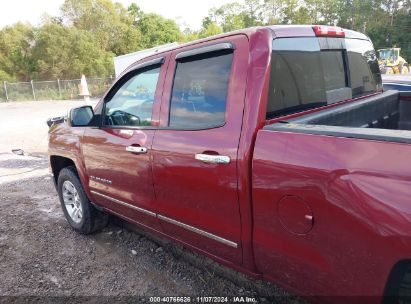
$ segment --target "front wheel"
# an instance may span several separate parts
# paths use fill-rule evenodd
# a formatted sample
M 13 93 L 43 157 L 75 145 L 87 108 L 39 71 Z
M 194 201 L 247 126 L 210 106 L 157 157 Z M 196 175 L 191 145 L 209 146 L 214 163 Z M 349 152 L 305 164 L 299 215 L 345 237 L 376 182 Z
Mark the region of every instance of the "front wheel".
M 104 228 L 108 222 L 108 215 L 96 209 L 90 202 L 84 190 L 76 171 L 75 167 L 69 167 L 62 169 L 58 177 L 58 192 L 61 205 L 65 216 L 71 227 L 78 232 L 84 234 L 88 234 Z
M 410 73 L 409 68 L 409 66 L 407 65 L 403 65 L 405 66 L 402 66 L 400 73 L 403 75 L 408 75 Z

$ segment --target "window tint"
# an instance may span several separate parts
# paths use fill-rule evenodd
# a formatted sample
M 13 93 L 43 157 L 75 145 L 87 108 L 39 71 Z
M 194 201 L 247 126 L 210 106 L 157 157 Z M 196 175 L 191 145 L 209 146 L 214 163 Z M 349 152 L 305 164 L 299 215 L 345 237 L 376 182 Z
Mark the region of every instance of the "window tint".
M 269 99 L 267 111 L 267 118 L 283 115 L 327 104 L 327 99 L 334 103 L 335 99 L 333 95 L 338 94 L 338 90 L 347 87 L 347 78 L 344 66 L 344 55 L 342 50 L 331 50 L 321 51 L 318 38 L 289 38 L 287 39 L 278 39 L 274 40 L 273 45 L 272 62 L 271 67 Z
M 233 54 L 231 53 L 222 52 L 189 58 L 178 61 L 174 81 L 171 99 L 169 127 L 176 127 L 198 129 L 202 128 L 215 127 L 221 125 L 225 122 L 226 102 L 229 78 Z
M 348 58 L 351 80 L 351 85 L 354 97 L 357 97 L 375 92 L 382 89 L 382 81 L 379 68 L 377 55 L 372 44 L 368 41 L 352 39 L 346 39 L 346 43 L 348 54 Z
M 105 124 L 115 126 L 150 126 L 151 124 L 152 110 L 154 98 L 160 71 L 160 67 L 158 67 L 140 72 L 134 75 L 130 75 L 128 80 L 124 83 L 106 104 L 105 111 Z
M 328 38 L 284 38 L 274 40 L 271 67 L 269 96 L 267 108 L 267 119 L 301 111 L 360 96 L 368 93 L 375 92 L 380 88 L 381 81 L 373 47 L 368 41 L 363 40 Z M 351 70 L 348 75 L 348 66 Z

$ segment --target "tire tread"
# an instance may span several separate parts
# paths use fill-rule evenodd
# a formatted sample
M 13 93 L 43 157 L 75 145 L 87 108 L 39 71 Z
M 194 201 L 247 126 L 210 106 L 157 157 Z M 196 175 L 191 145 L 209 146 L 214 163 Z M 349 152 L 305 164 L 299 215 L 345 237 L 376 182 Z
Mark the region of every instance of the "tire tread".
M 58 181 L 58 190 L 61 204 L 65 215 L 72 228 L 78 232 L 82 234 L 90 234 L 100 230 L 105 227 L 108 223 L 109 216 L 103 212 L 98 210 L 91 204 L 78 175 L 77 171 L 75 166 L 69 166 L 62 169 L 59 174 Z M 69 218 L 65 209 L 64 203 L 62 199 L 61 189 L 61 185 L 65 180 L 69 180 L 75 185 L 78 192 L 83 202 L 84 199 L 83 210 L 83 216 L 84 220 L 80 222 L 80 225 L 74 224 Z

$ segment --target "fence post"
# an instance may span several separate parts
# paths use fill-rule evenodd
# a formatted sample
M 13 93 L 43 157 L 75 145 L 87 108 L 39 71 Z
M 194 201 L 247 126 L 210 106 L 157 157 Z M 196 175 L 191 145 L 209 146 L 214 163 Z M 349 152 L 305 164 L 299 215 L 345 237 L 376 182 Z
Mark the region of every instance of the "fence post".
M 59 94 L 61 100 L 62 96 L 60 83 L 60 81 L 61 80 L 57 79 Z
M 34 100 L 35 102 L 36 98 L 34 87 L 33 80 L 30 81 L 32 89 L 32 91 Z
M 7 89 L 6 81 L 4 81 L 3 85 L 4 83 L 4 88 L 6 97 L 6 101 L 10 101 L 9 100 Z

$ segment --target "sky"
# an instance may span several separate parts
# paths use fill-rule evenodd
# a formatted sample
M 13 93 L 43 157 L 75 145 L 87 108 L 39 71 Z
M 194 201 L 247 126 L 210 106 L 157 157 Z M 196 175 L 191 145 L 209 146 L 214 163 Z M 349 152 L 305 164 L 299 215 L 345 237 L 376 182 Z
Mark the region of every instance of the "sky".
M 234 2 L 236 0 L 146 0 L 116 0 L 113 2 L 119 2 L 127 7 L 133 2 L 137 3 L 144 12 L 153 12 L 174 20 L 181 26 L 186 25 L 192 29 L 199 29 L 203 18 L 207 16 L 209 8 L 221 6 L 226 3 Z M 0 28 L 20 21 L 25 22 L 27 21 L 34 25 L 38 25 L 41 21 L 41 16 L 45 13 L 54 16 L 59 15 L 59 9 L 64 0 L 1 0 L 0 21 Z

